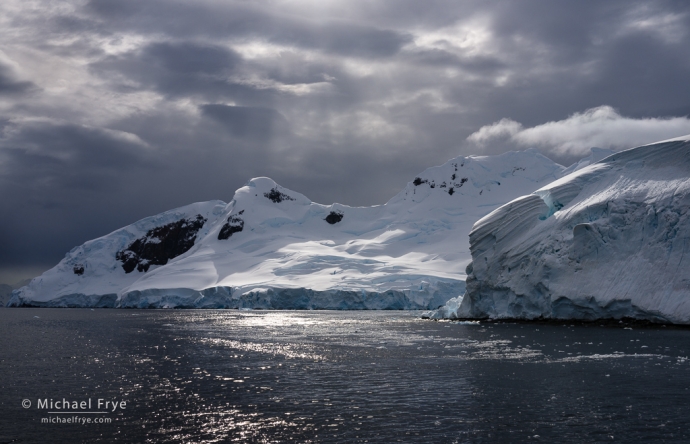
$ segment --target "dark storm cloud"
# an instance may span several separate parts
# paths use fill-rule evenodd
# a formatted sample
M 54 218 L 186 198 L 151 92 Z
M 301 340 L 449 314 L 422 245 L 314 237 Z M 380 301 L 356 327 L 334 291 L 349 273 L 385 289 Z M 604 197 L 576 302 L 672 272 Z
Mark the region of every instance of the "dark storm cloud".
M 20 184 L 26 192 L 26 197 L 46 205 L 59 205 L 61 199 L 48 198 L 51 194 L 61 192 L 82 194 L 97 192 L 116 180 L 126 180 L 121 174 L 132 168 L 151 167 L 149 148 L 135 136 L 105 129 L 85 127 L 69 123 L 39 122 L 29 122 L 9 123 L 3 129 L 3 136 L 0 140 L 3 174 L 0 181 L 6 187 L 13 187 Z
M 331 22 L 322 25 L 302 24 L 304 26 L 296 26 L 286 29 L 280 29 L 270 38 L 272 42 L 284 44 L 293 44 L 300 47 L 317 49 L 325 52 L 348 56 L 367 57 L 388 57 L 397 53 L 402 46 L 411 41 L 409 36 L 389 30 L 384 30 L 338 22 Z
M 35 88 L 35 85 L 31 82 L 20 80 L 15 72 L 15 68 L 0 50 L 0 97 L 10 95 L 15 96 L 19 94 L 27 92 Z
M 262 60 L 260 65 L 256 63 L 254 69 L 262 69 L 268 78 L 272 79 L 284 84 L 290 85 L 304 83 L 316 83 L 325 81 L 327 74 L 335 79 L 341 78 L 345 75 L 342 70 L 338 65 L 320 60 L 310 60 L 303 56 L 292 51 L 282 51 L 279 57 L 267 60 Z
M 242 60 L 238 54 L 230 49 L 210 44 L 201 44 L 193 42 L 157 42 L 119 56 L 110 56 L 91 65 L 91 69 L 100 76 L 112 79 L 121 90 L 156 90 L 170 96 L 181 96 L 197 94 L 215 96 L 219 95 L 228 96 L 245 93 L 248 88 L 232 83 L 229 78 Z
M 143 217 L 195 201 L 232 198 L 233 192 L 253 176 L 268 176 L 318 202 L 364 205 L 384 203 L 421 170 L 460 154 L 495 153 L 534 146 L 563 163 L 571 162 L 593 143 L 616 147 L 683 130 L 688 122 L 690 87 L 690 6 L 685 2 L 663 1 L 465 1 L 274 1 L 98 0 L 49 4 L 39 14 L 24 2 L 7 0 L 0 56 L 0 212 L 0 267 L 52 265 L 73 246 Z
M 123 133 L 102 128 L 88 127 L 71 123 L 56 122 L 39 120 L 37 121 L 28 121 L 8 122 L 3 128 L 3 133 L 0 142 L 4 153 L 8 153 L 12 156 L 20 152 L 30 156 L 58 159 L 66 165 L 70 165 L 76 170 L 86 167 L 104 167 L 116 169 L 131 164 L 132 159 L 141 162 L 147 149 L 146 144 L 134 135 Z M 29 167 L 33 164 L 28 162 Z
M 7 73 L 3 71 L 1 64 L 0 66 L 0 96 L 5 95 L 15 95 L 21 93 L 26 92 L 32 89 L 34 85 L 30 82 L 22 81 L 17 81 L 11 76 L 7 75 Z
M 289 130 L 289 125 L 285 117 L 275 110 L 267 108 L 234 106 L 230 106 L 214 104 L 208 104 L 200 106 L 203 115 L 208 117 L 217 122 L 235 136 L 243 138 L 249 138 L 261 140 L 269 139 L 286 135 Z
M 152 154 L 149 147 L 135 136 L 101 128 L 93 128 L 67 123 L 44 121 L 20 122 L 4 124 L 0 144 L 0 194 L 4 197 L 0 202 L 0 211 L 3 215 L 2 244 L 0 251 L 0 266 L 31 264 L 33 260 L 45 261 L 46 252 L 56 251 L 47 256 L 53 260 L 59 257 L 57 251 L 71 248 L 69 243 L 84 230 L 96 235 L 100 230 L 90 229 L 88 222 L 103 222 L 104 218 L 111 217 L 108 200 L 114 192 L 122 191 L 123 185 L 138 175 L 154 168 L 151 160 Z M 103 212 L 88 211 L 89 207 Z
M 639 33 L 635 33 L 619 38 L 602 56 L 600 66 L 600 74 L 591 86 L 599 95 L 601 101 L 626 110 L 632 115 L 638 117 L 648 117 L 682 115 L 690 115 L 690 105 L 687 100 L 690 95 L 690 84 L 687 80 L 690 73 L 690 48 L 686 40 L 670 43 L 664 42 L 654 35 Z
M 408 59 L 407 62 L 415 67 L 421 65 L 426 66 L 451 67 L 456 67 L 470 73 L 490 76 L 503 69 L 507 68 L 507 65 L 497 58 L 484 56 L 461 56 L 442 49 L 432 49 L 428 50 L 423 50 L 411 51 L 406 55 Z
M 203 74 L 210 75 L 223 74 L 233 69 L 242 59 L 235 52 L 219 46 L 203 45 L 184 42 L 180 44 L 158 43 L 147 46 L 142 52 L 141 58 L 152 65 L 159 67 L 169 72 L 184 75 L 196 75 Z

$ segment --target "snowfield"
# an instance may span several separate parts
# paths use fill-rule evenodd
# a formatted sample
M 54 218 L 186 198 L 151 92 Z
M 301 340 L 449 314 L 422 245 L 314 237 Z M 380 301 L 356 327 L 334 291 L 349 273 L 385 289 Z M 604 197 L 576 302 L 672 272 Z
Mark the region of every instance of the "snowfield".
M 437 318 L 599 319 L 628 317 L 659 322 L 690 324 L 690 135 L 617 153 L 563 177 L 534 192 L 511 201 L 477 221 L 470 233 L 471 264 L 467 267 L 467 290 L 465 295 L 453 299 L 430 316 Z
M 219 201 L 197 203 L 155 215 L 72 249 L 60 263 L 12 294 L 9 306 L 82 307 L 321 309 L 434 309 L 465 292 L 465 269 L 471 259 L 468 234 L 474 222 L 510 200 L 529 193 L 561 177 L 564 168 L 533 150 L 493 156 L 455 158 L 440 166 L 427 169 L 384 205 L 369 207 L 349 207 L 341 204 L 321 205 L 296 192 L 284 188 L 268 178 L 254 178 L 236 192 L 230 204 Z

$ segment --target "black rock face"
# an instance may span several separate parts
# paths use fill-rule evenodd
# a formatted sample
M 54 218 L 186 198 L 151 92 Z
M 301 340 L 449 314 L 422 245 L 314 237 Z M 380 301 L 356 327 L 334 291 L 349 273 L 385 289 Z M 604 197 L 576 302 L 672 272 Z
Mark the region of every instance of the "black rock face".
M 151 229 L 147 232 L 145 236 L 136 240 L 125 249 L 116 253 L 116 259 L 122 262 L 122 266 L 126 273 L 132 272 L 135 268 L 140 272 L 146 272 L 151 265 L 165 265 L 170 260 L 188 251 L 194 244 L 197 232 L 202 228 L 207 220 L 202 216 L 197 214 L 196 218 L 184 219 Z
M 335 224 L 339 222 L 343 219 L 344 215 L 343 213 L 334 211 L 331 211 L 328 216 L 323 220 L 327 221 L 330 224 Z
M 461 178 L 460 185 L 461 186 L 467 182 L 468 180 L 468 178 Z
M 240 218 L 236 216 L 230 216 L 226 222 L 222 227 L 218 235 L 218 240 L 223 240 L 227 239 L 232 236 L 233 233 L 240 232 L 243 230 L 244 225 L 244 221 Z M 241 214 L 245 211 L 243 210 L 238 214 Z
M 83 275 L 85 270 L 85 269 L 84 265 L 80 264 L 76 264 L 73 268 L 73 270 L 74 274 L 79 275 Z
M 427 180 L 424 180 L 419 177 L 416 177 L 413 182 L 414 185 L 417 186 L 421 185 L 423 183 L 427 183 Z
M 525 171 L 525 168 L 523 167 L 514 167 L 512 171 L 512 175 L 516 175 L 514 174 L 518 171 Z
M 280 192 L 277 188 L 272 188 L 269 193 L 264 193 L 264 196 L 269 199 L 275 203 L 279 203 L 283 201 L 289 200 L 290 201 L 294 201 L 295 199 L 285 194 Z

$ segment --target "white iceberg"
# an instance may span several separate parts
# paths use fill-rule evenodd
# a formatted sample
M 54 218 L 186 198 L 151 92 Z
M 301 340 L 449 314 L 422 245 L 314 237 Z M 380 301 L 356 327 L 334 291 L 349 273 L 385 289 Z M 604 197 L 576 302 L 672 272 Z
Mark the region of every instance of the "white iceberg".
M 690 252 L 690 135 L 620 152 L 578 170 L 528 195 L 517 198 L 477 221 L 470 234 L 471 263 L 467 269 L 467 289 L 466 294 L 435 313 L 430 317 L 465 318 L 573 319 L 583 320 L 632 318 L 659 322 L 690 324 Z

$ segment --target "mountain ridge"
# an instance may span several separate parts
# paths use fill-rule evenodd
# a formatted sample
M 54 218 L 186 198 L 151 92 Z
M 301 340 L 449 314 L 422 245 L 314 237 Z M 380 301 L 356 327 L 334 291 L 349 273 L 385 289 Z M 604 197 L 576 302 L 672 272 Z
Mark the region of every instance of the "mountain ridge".
M 195 203 L 143 219 L 72 249 L 58 265 L 13 293 L 9 306 L 54 306 L 270 308 L 435 308 L 464 291 L 464 270 L 470 256 L 466 236 L 475 220 L 521 193 L 529 192 L 559 177 L 564 168 L 532 149 L 495 156 L 460 156 L 423 171 L 385 204 L 368 207 L 353 207 L 336 203 L 329 205 L 315 203 L 302 194 L 285 188 L 265 176 L 252 179 L 236 191 L 231 202 L 215 201 Z

